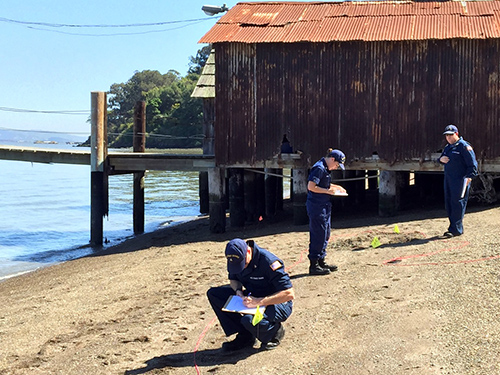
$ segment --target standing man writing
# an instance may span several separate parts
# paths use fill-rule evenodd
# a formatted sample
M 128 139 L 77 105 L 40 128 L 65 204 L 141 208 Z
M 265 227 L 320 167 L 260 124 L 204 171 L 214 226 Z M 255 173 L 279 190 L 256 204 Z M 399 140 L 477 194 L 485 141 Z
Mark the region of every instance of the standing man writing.
M 333 271 L 337 271 L 337 266 L 327 264 L 325 260 L 326 254 L 326 248 L 330 237 L 331 225 L 331 213 L 332 205 L 330 199 L 331 196 L 339 193 L 346 194 L 346 190 L 342 187 L 331 183 L 331 178 L 330 171 L 340 168 L 344 171 L 345 156 L 342 151 L 330 148 L 324 157 L 314 164 L 309 173 L 307 189 L 308 189 L 306 204 L 307 211 L 309 218 L 310 240 L 308 257 L 310 261 L 309 275 L 326 275 Z
M 285 271 L 283 261 L 270 252 L 258 246 L 252 240 L 246 241 L 237 238 L 232 240 L 227 244 L 225 252 L 229 277 L 230 286 L 211 287 L 206 294 L 226 336 L 237 334 L 234 340 L 223 343 L 222 349 L 229 352 L 241 349 L 251 347 L 255 344 L 255 339 L 261 340 L 261 349 L 269 350 L 277 347 L 282 341 L 285 331 L 282 324 L 292 313 L 294 290 L 289 276 Z M 266 307 L 262 320 L 254 325 L 253 321 L 254 315 L 227 312 L 222 310 L 228 298 L 233 295 L 237 295 L 243 299 L 243 303 L 247 308 Z
M 444 164 L 444 191 L 445 205 L 450 223 L 448 229 L 444 234 L 444 237 L 449 238 L 463 234 L 463 220 L 469 195 L 470 185 L 472 178 L 478 175 L 478 166 L 475 154 L 471 145 L 459 136 L 458 128 L 454 125 L 448 125 L 443 133 L 448 143 L 445 147 L 439 159 L 439 163 Z

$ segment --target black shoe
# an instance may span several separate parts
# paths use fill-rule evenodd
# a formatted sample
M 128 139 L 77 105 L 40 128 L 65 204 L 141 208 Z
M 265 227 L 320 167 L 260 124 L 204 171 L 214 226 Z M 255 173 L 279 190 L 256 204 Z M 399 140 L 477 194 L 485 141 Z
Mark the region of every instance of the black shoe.
M 244 348 L 251 347 L 255 344 L 255 339 L 249 332 L 248 334 L 242 333 L 238 333 L 236 337 L 236 338 L 231 341 L 225 342 L 222 345 L 222 349 L 226 352 L 231 352 L 239 350 Z
M 318 260 L 318 263 L 321 268 L 331 270 L 329 271 L 333 272 L 338 270 L 338 267 L 335 265 L 330 265 L 326 263 L 324 258 Z
M 310 262 L 309 273 L 311 275 L 326 275 L 330 274 L 330 270 L 327 268 L 322 268 L 319 264 L 318 260 L 316 260 Z
M 260 348 L 263 350 L 270 350 L 274 349 L 278 346 L 279 346 L 284 337 L 285 333 L 285 329 L 281 324 L 280 327 L 277 331 L 274 337 L 270 341 L 266 343 L 262 343 Z

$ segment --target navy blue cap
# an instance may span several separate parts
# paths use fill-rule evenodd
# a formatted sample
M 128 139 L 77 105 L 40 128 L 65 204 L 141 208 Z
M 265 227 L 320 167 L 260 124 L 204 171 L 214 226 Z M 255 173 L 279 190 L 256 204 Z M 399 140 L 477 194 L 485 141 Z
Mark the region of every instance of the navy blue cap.
M 451 124 L 446 127 L 444 132 L 443 135 L 452 134 L 458 133 L 459 132 L 457 127 L 454 125 Z
M 346 159 L 345 154 L 341 151 L 337 149 L 335 149 L 330 152 L 329 151 L 328 157 L 332 157 L 336 161 L 339 163 L 339 167 L 343 170 L 345 169 L 344 164 Z
M 242 272 L 245 267 L 247 250 L 248 246 L 246 242 L 241 239 L 237 238 L 228 242 L 227 247 L 226 245 L 225 255 L 227 259 L 227 268 L 229 273 L 233 274 L 237 274 Z

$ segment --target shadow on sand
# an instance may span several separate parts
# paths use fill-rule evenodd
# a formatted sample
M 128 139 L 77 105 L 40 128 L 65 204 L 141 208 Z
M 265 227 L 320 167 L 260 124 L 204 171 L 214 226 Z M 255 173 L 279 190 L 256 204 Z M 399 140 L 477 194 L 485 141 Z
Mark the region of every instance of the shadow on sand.
M 246 350 L 242 350 L 235 352 L 227 353 L 220 349 L 209 349 L 197 352 L 176 353 L 153 358 L 145 362 L 146 363 L 146 367 L 125 371 L 125 375 L 132 375 L 145 374 L 153 370 L 169 368 L 192 367 L 196 365 L 205 367 L 222 365 L 227 364 L 234 364 L 249 357 L 259 352 L 256 348 Z

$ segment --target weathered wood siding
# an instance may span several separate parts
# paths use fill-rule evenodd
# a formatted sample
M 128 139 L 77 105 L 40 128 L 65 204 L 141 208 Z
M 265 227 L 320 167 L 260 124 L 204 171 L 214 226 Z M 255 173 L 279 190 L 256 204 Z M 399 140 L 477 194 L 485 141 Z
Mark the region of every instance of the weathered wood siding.
M 219 165 L 252 164 L 270 159 L 279 152 L 282 136 L 286 133 L 293 147 L 311 156 L 312 162 L 321 157 L 328 147 L 341 148 L 346 154 L 348 160 L 363 160 L 377 153 L 382 160 L 391 163 L 416 158 L 424 159 L 444 146 L 443 128 L 450 123 L 456 124 L 465 138 L 473 144 L 478 158 L 500 158 L 500 128 L 499 124 L 500 88 L 500 41 L 496 39 L 482 40 L 454 39 L 392 42 L 272 43 L 254 44 L 232 43 L 216 43 L 216 106 L 215 149 L 216 160 Z

